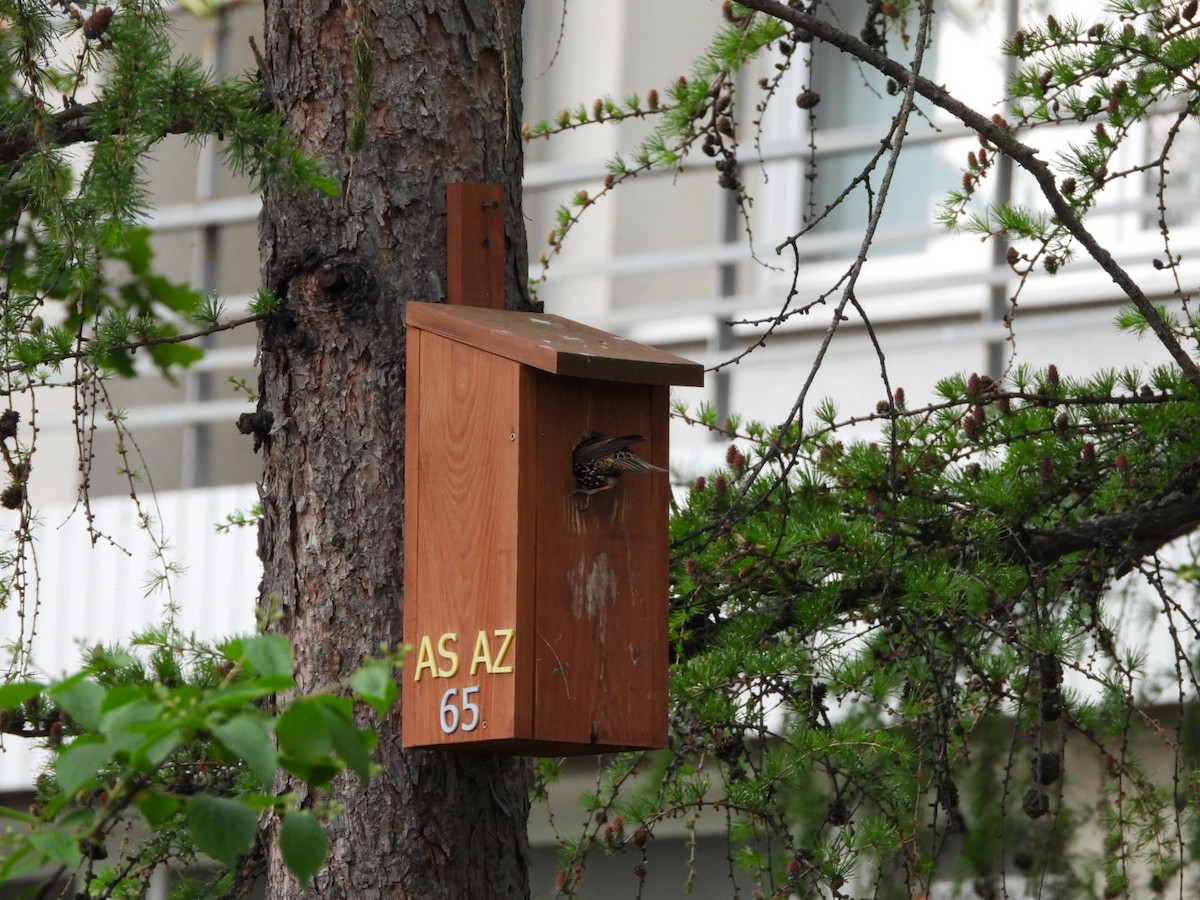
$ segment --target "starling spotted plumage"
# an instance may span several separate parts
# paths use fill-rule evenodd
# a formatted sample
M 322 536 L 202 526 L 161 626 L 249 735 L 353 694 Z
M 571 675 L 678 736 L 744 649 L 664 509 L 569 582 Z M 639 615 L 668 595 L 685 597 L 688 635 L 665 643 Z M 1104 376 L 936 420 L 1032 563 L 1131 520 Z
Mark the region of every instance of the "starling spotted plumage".
M 667 471 L 643 460 L 630 451 L 629 447 L 644 440 L 641 435 L 629 435 L 614 437 L 592 435 L 585 439 L 575 448 L 572 458 L 572 471 L 576 480 L 577 488 L 573 493 L 584 497 L 583 509 L 586 509 L 592 495 L 615 487 L 622 472 L 662 472 Z

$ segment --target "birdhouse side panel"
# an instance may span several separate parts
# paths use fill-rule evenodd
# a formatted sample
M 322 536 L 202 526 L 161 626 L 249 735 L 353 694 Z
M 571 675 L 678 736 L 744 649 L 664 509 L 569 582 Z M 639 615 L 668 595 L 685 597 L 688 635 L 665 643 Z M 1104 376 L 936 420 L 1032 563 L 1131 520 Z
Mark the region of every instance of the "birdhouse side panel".
M 660 747 L 666 744 L 667 615 L 668 597 L 667 558 L 669 479 L 666 471 L 621 470 L 609 488 L 573 463 L 573 451 L 589 438 L 642 436 L 623 450 L 663 470 L 667 469 L 667 425 L 669 392 L 666 387 L 548 376 L 539 380 L 537 463 L 539 478 L 538 513 L 537 620 L 534 646 L 537 700 L 534 729 L 539 740 L 599 747 Z
M 527 691 L 533 672 L 517 665 L 519 647 L 531 637 L 518 621 L 518 485 L 521 366 L 419 329 L 409 329 L 408 416 L 406 427 L 406 561 L 404 641 L 412 648 L 403 669 L 404 739 L 405 747 L 467 744 L 527 736 L 531 717 L 529 701 L 519 699 Z

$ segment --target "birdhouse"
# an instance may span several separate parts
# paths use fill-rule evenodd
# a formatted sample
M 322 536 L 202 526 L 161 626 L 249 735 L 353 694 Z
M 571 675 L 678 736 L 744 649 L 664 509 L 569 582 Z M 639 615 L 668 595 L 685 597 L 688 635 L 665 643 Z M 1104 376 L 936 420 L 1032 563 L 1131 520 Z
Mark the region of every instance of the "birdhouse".
M 403 671 L 404 746 L 469 748 L 534 755 L 568 755 L 665 746 L 667 733 L 668 453 L 669 385 L 702 385 L 702 368 L 695 362 L 551 315 L 422 303 L 408 303 L 404 640 L 412 648 Z

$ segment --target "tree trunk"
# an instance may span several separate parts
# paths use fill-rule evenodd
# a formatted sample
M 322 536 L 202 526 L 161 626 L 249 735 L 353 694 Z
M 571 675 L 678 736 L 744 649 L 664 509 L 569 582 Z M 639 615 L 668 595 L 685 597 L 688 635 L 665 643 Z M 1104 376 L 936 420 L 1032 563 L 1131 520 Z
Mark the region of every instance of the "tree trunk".
M 521 208 L 521 0 L 364 0 L 342 4 L 321 0 L 266 0 L 266 93 L 291 122 L 305 151 L 323 161 L 341 185 L 339 198 L 267 192 L 260 224 L 263 283 L 284 299 L 283 309 L 261 331 L 261 410 L 270 416 L 270 432 L 264 441 L 263 520 L 259 548 L 264 566 L 263 601 L 281 614 L 278 624 L 295 646 L 298 689 L 315 692 L 346 680 L 363 658 L 401 639 L 405 302 L 445 299 L 445 184 L 457 181 L 497 182 L 507 189 L 508 306 L 522 304 L 527 263 Z M 364 786 L 352 777 L 338 779 L 330 799 L 346 808 L 330 829 L 330 856 L 310 891 L 322 897 L 507 898 L 528 896 L 525 769 L 520 758 L 400 750 L 400 713 L 379 724 L 381 773 Z M 269 863 L 270 897 L 305 896 L 272 848 Z M 364 127 L 358 149 L 351 147 L 355 127 Z

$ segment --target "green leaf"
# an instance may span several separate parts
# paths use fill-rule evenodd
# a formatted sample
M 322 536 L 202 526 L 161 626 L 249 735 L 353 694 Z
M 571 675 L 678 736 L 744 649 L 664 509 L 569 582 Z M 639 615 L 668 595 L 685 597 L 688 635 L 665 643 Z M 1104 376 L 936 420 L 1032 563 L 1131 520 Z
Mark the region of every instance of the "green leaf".
M 133 765 L 144 771 L 155 767 L 169 755 L 195 726 L 196 721 L 187 715 L 181 715 L 177 705 L 169 706 L 152 697 L 148 688 L 116 688 L 108 693 L 97 729 L 107 737 L 114 755 L 126 753 Z
M 220 743 L 233 754 L 245 760 L 261 783 L 269 786 L 274 776 L 277 765 L 277 755 L 271 740 L 270 730 L 266 722 L 258 717 L 250 715 L 240 715 L 212 728 L 213 734 Z
M 107 691 L 101 686 L 93 681 L 86 680 L 80 675 L 52 687 L 49 692 L 59 704 L 72 718 L 86 729 L 93 730 L 98 729 L 101 706 L 107 696 Z
M 60 864 L 70 871 L 78 867 L 81 861 L 81 855 L 76 838 L 70 834 L 51 829 L 38 829 L 30 833 L 28 837 L 29 842 L 47 859 Z
M 127 702 L 105 710 L 98 725 L 98 729 L 109 738 L 115 751 L 131 752 L 145 744 L 147 731 L 139 726 L 159 722 L 163 714 L 163 703 L 146 698 L 144 691 L 139 691 L 141 698 L 132 702 Z
M 370 777 L 370 751 L 374 746 L 374 732 L 356 728 L 348 713 L 329 705 L 323 705 L 322 710 L 332 743 L 337 753 L 364 782 Z
M 284 862 L 304 887 L 320 868 L 328 852 L 328 839 L 320 823 L 310 813 L 299 811 L 288 813 L 283 820 L 279 840 Z
M 240 708 L 272 694 L 291 689 L 295 684 L 290 676 L 273 675 L 254 678 L 245 682 L 239 682 L 214 691 L 203 700 L 202 707 L 209 710 Z
M 398 692 L 395 680 L 392 676 L 392 668 L 390 664 L 379 660 L 372 660 L 358 669 L 351 678 L 351 686 L 366 703 L 370 704 L 380 718 L 384 717 L 396 699 Z
M 175 367 L 187 367 L 197 362 L 204 357 L 204 350 L 196 345 L 180 342 L 160 344 L 150 347 L 150 354 L 156 365 L 165 370 Z
M 310 760 L 284 756 L 280 756 L 280 762 L 281 766 L 311 787 L 318 788 L 326 786 L 336 777 L 340 774 L 343 768 L 331 759 L 314 762 Z
M 112 758 L 112 749 L 103 738 L 85 736 L 78 739 L 59 753 L 55 762 L 55 771 L 59 786 L 64 794 L 73 795 L 89 782 L 96 780 L 99 772 Z
M 276 734 L 281 752 L 280 765 L 313 785 L 323 784 L 334 777 L 341 768 L 332 757 L 335 753 L 364 780 L 370 775 L 369 751 L 374 745 L 374 732 L 356 729 L 351 718 L 352 705 L 349 698 L 320 696 L 296 700 L 277 721 Z
M 107 691 L 100 704 L 100 713 L 106 714 L 125 706 L 131 705 L 152 698 L 152 689 L 145 684 L 135 684 L 131 683 L 115 686 Z
M 236 657 L 234 662 L 245 662 L 261 675 L 284 675 L 291 677 L 293 669 L 293 657 L 291 648 L 286 638 L 280 635 L 258 635 L 230 642 L 226 647 L 235 648 Z
M 149 276 L 144 279 L 145 286 L 152 299 L 178 313 L 189 313 L 199 305 L 202 299 L 200 294 L 187 285 L 175 283 L 161 276 Z M 203 356 L 203 350 L 199 348 L 193 348 L 199 355 Z
M 228 866 L 233 866 L 252 846 L 257 829 L 257 816 L 254 810 L 240 801 L 200 794 L 189 799 L 187 806 L 187 816 L 189 830 L 199 849 Z
M 123 231 L 124 247 L 118 252 L 114 252 L 111 256 L 125 261 L 133 275 L 146 275 L 149 271 L 153 254 L 150 244 L 150 229 L 145 227 L 131 227 Z
M 0 818 L 10 819 L 27 824 L 34 824 L 39 820 L 35 817 L 8 807 L 0 806 Z
M 171 727 L 169 723 L 167 728 L 154 729 L 154 733 L 145 741 L 137 747 L 132 757 L 132 761 L 140 767 L 147 769 L 153 769 L 165 760 L 176 748 L 183 741 L 184 737 L 179 728 Z
M 181 804 L 178 799 L 169 795 L 151 791 L 147 791 L 140 795 L 138 799 L 139 809 L 149 826 L 156 829 L 173 816 L 179 809 Z
M 23 843 L 10 853 L 0 865 L 0 884 L 8 883 L 36 869 L 45 862 L 42 856 L 34 852 L 32 846 L 28 843 Z
M 39 695 L 45 686 L 36 682 L 22 681 L 0 686 L 0 709 L 11 709 L 30 699 Z
M 310 761 L 322 759 L 329 755 L 333 746 L 326 720 L 317 703 L 311 698 L 301 698 L 290 705 L 277 721 L 276 732 L 280 750 L 292 756 Z

